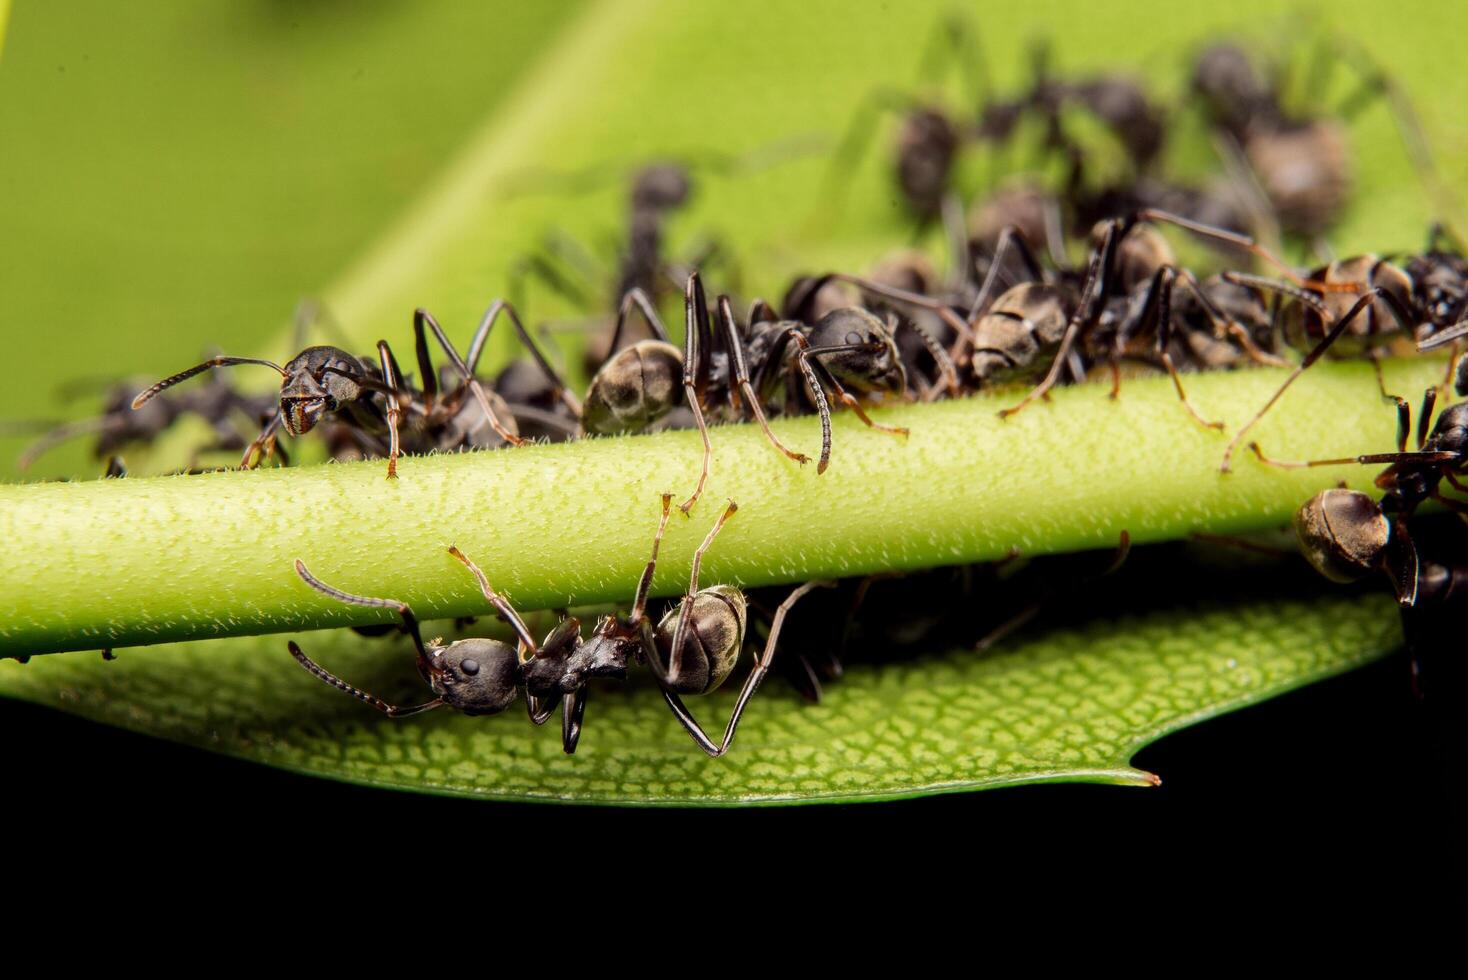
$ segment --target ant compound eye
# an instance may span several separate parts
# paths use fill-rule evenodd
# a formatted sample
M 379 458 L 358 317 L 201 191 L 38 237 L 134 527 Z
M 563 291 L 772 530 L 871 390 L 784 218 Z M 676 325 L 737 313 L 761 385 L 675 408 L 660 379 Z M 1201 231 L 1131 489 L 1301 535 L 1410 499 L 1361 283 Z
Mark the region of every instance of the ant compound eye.
M 846 344 L 857 345 L 862 343 L 866 340 L 858 331 L 853 330 L 846 333 L 845 340 Z
M 470 659 L 465 659 L 460 663 L 460 668 L 463 673 L 470 676 L 477 675 L 480 669 L 480 665 L 476 660 Z

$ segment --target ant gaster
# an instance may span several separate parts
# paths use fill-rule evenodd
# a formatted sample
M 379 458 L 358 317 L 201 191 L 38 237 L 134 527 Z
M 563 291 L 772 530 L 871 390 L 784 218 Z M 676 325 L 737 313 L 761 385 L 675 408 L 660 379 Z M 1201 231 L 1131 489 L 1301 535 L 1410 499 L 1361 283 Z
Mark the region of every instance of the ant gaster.
M 681 695 L 702 695 L 717 689 L 731 673 L 745 640 L 746 608 L 743 593 L 731 586 L 698 587 L 701 559 L 737 506 L 731 501 L 695 553 L 688 592 L 655 626 L 645 612 L 660 545 L 670 516 L 671 494 L 663 494 L 660 520 L 649 560 L 640 579 L 630 616 L 601 616 L 589 637 L 583 640 L 579 619 L 564 618 L 538 645 L 509 601 L 492 589 L 481 568 L 454 546 L 448 552 L 472 572 L 484 596 L 515 632 L 519 650 L 495 639 L 463 639 L 445 645 L 423 642 L 416 619 L 406 602 L 347 594 L 320 581 L 297 559 L 296 573 L 315 590 L 344 603 L 395 611 L 414 643 L 419 671 L 435 695 L 432 700 L 410 707 L 398 707 L 344 682 L 314 662 L 292 640 L 288 650 L 314 676 L 392 717 L 404 717 L 447 705 L 470 715 L 497 714 L 510 706 L 523 686 L 532 722 L 543 725 L 561 702 L 563 750 L 569 755 L 578 745 L 586 705 L 588 680 L 595 678 L 625 679 L 629 662 L 646 662 L 673 713 L 707 755 L 718 757 L 727 752 L 745 708 L 771 666 L 786 612 L 809 590 L 828 583 L 810 582 L 793 590 L 776 612 L 766 644 L 745 682 L 720 742 L 711 739 L 684 705 Z

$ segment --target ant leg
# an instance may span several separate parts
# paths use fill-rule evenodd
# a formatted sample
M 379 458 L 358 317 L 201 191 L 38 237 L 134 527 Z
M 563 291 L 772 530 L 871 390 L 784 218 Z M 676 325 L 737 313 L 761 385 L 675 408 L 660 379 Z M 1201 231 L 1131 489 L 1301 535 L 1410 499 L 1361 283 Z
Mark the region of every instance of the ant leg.
M 1145 208 L 1134 213 L 1134 222 L 1163 223 L 1174 225 L 1198 236 L 1234 246 L 1250 253 L 1279 269 L 1292 284 L 1319 292 L 1361 292 L 1362 283 L 1333 283 L 1314 281 L 1303 276 L 1268 249 L 1248 236 L 1157 209 Z
M 581 734 L 588 692 L 584 687 L 562 696 L 562 730 L 563 752 L 568 755 L 574 754 Z
M 1404 331 L 1410 330 L 1405 311 L 1399 311 L 1396 299 L 1379 287 L 1372 287 L 1354 303 L 1348 311 L 1290 374 L 1264 406 L 1240 428 L 1226 449 L 1220 469 L 1224 473 L 1230 472 L 1232 457 L 1243 437 L 1273 406 L 1296 379 L 1313 364 L 1339 339 L 1354 320 L 1378 299 L 1385 300 L 1389 309 L 1398 319 Z
M 437 698 L 419 705 L 405 707 L 397 706 L 383 700 L 340 679 L 312 660 L 305 654 L 295 641 L 288 641 L 288 648 L 293 657 L 309 672 L 329 685 L 338 689 L 378 710 L 390 718 L 401 718 L 424 712 L 441 706 L 444 702 Z
M 1045 606 L 1056 598 L 1055 589 L 1042 583 L 1039 597 L 1018 613 L 1002 622 L 978 640 L 973 649 L 977 652 L 987 651 L 1001 640 L 1024 626 L 1043 610 Z M 1071 582 L 1072 587 L 1084 586 L 1115 573 L 1124 565 L 1131 552 L 1131 536 L 1124 528 L 1119 534 L 1117 546 L 1111 559 L 1103 570 L 1093 575 L 1079 577 L 1079 581 Z
M 1406 607 L 1415 605 L 1419 586 L 1420 560 L 1407 528 L 1405 520 L 1398 519 L 1393 521 L 1386 552 L 1382 562 L 1383 569 L 1391 580 L 1399 605 Z
M 1462 355 L 1459 343 L 1454 342 L 1450 349 L 1443 386 L 1451 385 L 1460 396 L 1468 393 L 1468 384 L 1459 379 L 1463 376 Z
M 686 638 L 697 594 L 702 559 L 724 525 L 739 508 L 731 499 L 724 511 L 709 531 L 693 556 L 689 587 L 679 606 L 679 617 L 675 627 L 670 650 L 669 664 L 677 664 Z M 642 622 L 644 634 L 644 645 L 650 668 L 661 684 L 665 687 L 676 680 L 669 667 L 665 667 L 659 657 L 655 641 L 650 643 L 652 628 L 651 623 L 644 618 Z
M 866 278 L 844 273 L 832 273 L 824 278 L 850 283 L 866 291 L 900 303 L 934 312 L 961 338 L 971 338 L 972 332 L 971 326 L 955 313 L 947 304 L 936 298 L 875 282 Z
M 104 479 L 113 478 L 124 478 L 127 474 L 126 467 L 121 457 L 114 455 L 109 458 L 107 466 L 103 476 Z
M 1295 469 L 1334 465 L 1360 464 L 1365 465 L 1396 464 L 1410 465 L 1459 464 L 1464 461 L 1465 454 L 1451 451 L 1427 451 L 1369 454 L 1352 457 L 1305 461 L 1286 461 L 1278 460 L 1265 456 L 1258 442 L 1250 442 L 1249 447 L 1260 461 L 1267 465 L 1284 469 Z
M 1221 278 L 1226 282 L 1291 298 L 1308 306 L 1323 320 L 1331 320 L 1332 313 L 1319 296 L 1307 289 L 1284 281 L 1254 274 L 1231 271 L 1221 272 Z
M 926 328 L 913 319 L 904 318 L 897 321 L 893 327 L 894 334 L 897 326 L 906 326 L 917 334 L 926 351 L 933 359 L 941 375 L 949 380 L 947 386 L 950 394 L 956 397 L 962 395 L 962 388 L 955 365 L 947 350 L 943 348 Z M 937 400 L 939 388 L 935 385 L 923 398 L 924 402 Z
M 685 283 L 685 342 L 683 382 L 686 400 L 693 414 L 703 445 L 703 452 L 700 475 L 694 491 L 679 507 L 687 517 L 704 490 L 711 468 L 712 449 L 708 428 L 703 409 L 703 400 L 711 379 L 712 369 L 710 359 L 704 355 L 705 349 L 712 353 L 713 335 L 705 294 L 699 273 L 691 272 Z
M 524 445 L 525 441 L 504 426 L 494 411 L 482 386 L 444 333 L 441 327 L 428 311 L 419 307 L 414 314 L 415 341 L 417 334 L 421 334 L 425 327 L 430 329 L 459 372 L 463 381 L 471 390 L 494 431 L 508 444 L 514 446 Z
M 426 675 L 431 668 L 431 660 L 421 637 L 418 621 L 407 604 L 401 601 L 353 595 L 334 588 L 317 579 L 307 568 L 302 560 L 298 559 L 293 563 L 298 576 L 308 585 L 317 591 L 343 603 L 392 610 L 398 614 L 403 629 L 412 638 L 417 656 L 419 670 Z
M 793 461 L 802 465 L 809 462 L 809 457 L 791 450 L 783 444 L 770 428 L 762 404 L 751 384 L 746 359 L 728 295 L 721 295 L 718 299 L 718 313 L 728 351 L 729 361 L 734 373 L 734 391 L 741 393 L 769 442 L 779 451 Z
M 415 329 L 415 354 L 421 377 L 420 381 L 425 414 L 432 414 L 439 395 L 439 381 L 437 371 L 433 364 L 428 345 L 426 331 Z
M 928 83 L 941 83 L 949 67 L 956 62 L 963 76 L 965 91 L 981 95 L 991 90 L 987 64 L 972 16 L 954 9 L 935 24 L 925 45 L 919 66 L 919 78 Z
M 664 687 L 663 695 L 673 713 L 701 748 L 712 757 L 719 757 L 727 752 L 746 707 L 772 665 L 785 618 L 795 603 L 813 589 L 819 587 L 832 587 L 837 583 L 830 581 L 812 581 L 796 587 L 776 610 L 764 648 L 746 679 L 727 725 L 721 742 L 715 745 L 676 693 Z
M 1177 277 L 1197 301 L 1212 325 L 1214 338 L 1222 340 L 1226 335 L 1232 337 L 1252 361 L 1264 365 L 1282 367 L 1288 366 L 1288 362 L 1259 348 L 1244 326 L 1227 318 L 1205 291 L 1191 270 L 1177 268 Z
M 1092 259 L 1079 304 L 1068 322 L 1066 330 L 1061 339 L 1058 350 L 1044 379 L 1017 404 L 998 412 L 999 418 L 1004 419 L 1021 411 L 1036 398 L 1047 396 L 1049 391 L 1058 381 L 1061 370 L 1085 324 L 1095 313 L 1090 311 L 1106 261 L 1102 250 L 1098 249 Z M 1101 308 L 1100 304 L 1095 304 L 1097 312 Z
M 1425 389 L 1423 400 L 1419 414 L 1417 438 L 1417 449 L 1422 449 L 1428 437 L 1430 426 L 1431 417 L 1436 405 L 1438 391 L 1435 386 Z M 1404 406 L 1401 410 L 1404 423 L 1399 442 L 1399 450 L 1406 451 L 1406 433 L 1410 426 L 1410 410 L 1405 407 L 1405 402 L 1399 397 L 1398 401 Z
M 246 448 L 240 463 L 240 469 L 252 469 L 270 455 L 269 447 L 272 447 L 284 420 L 283 415 L 278 409 L 265 425 L 260 433 Z M 259 460 L 254 459 L 257 453 L 261 455 Z
M 1173 383 L 1179 398 L 1191 416 L 1203 427 L 1221 431 L 1224 427 L 1223 421 L 1209 421 L 1204 418 L 1185 393 L 1181 378 L 1169 350 L 1172 330 L 1170 302 L 1178 270 L 1170 266 L 1164 266 L 1153 279 L 1153 288 L 1157 290 L 1154 312 L 1157 319 L 1157 351 Z M 1148 303 L 1152 302 L 1149 294 Z
M 466 369 L 471 378 L 477 371 L 477 366 L 493 326 L 502 311 L 509 319 L 520 340 L 551 384 L 555 394 L 577 418 L 581 416 L 581 406 L 564 380 L 551 364 L 525 328 L 514 306 L 502 299 L 496 299 L 485 312 L 471 340 L 466 361 Z M 435 332 L 442 344 L 446 342 L 434 324 Z
M 917 103 L 910 97 L 894 89 L 882 88 L 869 93 L 859 105 L 832 157 L 818 193 L 815 212 L 807 219 L 807 230 L 813 230 L 840 210 L 851 174 L 864 157 L 872 136 L 883 116 L 888 113 L 902 115 L 917 109 Z
M 1438 169 L 1424 130 L 1411 101 L 1388 73 L 1374 62 L 1361 46 L 1339 36 L 1331 37 L 1331 46 L 1338 60 L 1351 68 L 1361 80 L 1360 87 L 1337 108 L 1337 116 L 1349 123 L 1356 114 L 1378 99 L 1384 100 L 1391 116 L 1404 150 L 1418 178 L 1440 214 L 1457 217 L 1458 202 L 1450 184 L 1444 180 Z
M 93 418 L 59 425 L 44 434 L 37 440 L 26 447 L 17 459 L 17 465 L 20 470 L 25 471 L 42 455 L 57 445 L 81 435 L 96 432 L 102 432 L 110 428 L 117 428 L 105 418 Z
M 1011 634 L 1020 629 L 1034 619 L 1045 607 L 1045 600 L 1041 599 L 1033 602 L 989 631 L 972 646 L 975 652 L 985 652 Z
M 1111 290 L 1110 284 L 1118 244 L 1130 228 L 1128 223 L 1120 220 L 1109 221 L 1101 244 L 1093 250 L 1079 302 L 1069 321 L 1045 378 L 1016 405 L 999 411 L 999 418 L 1004 419 L 1021 411 L 1035 399 L 1048 396 L 1048 392 L 1058 382 L 1062 368 L 1066 365 L 1077 340 L 1083 331 L 1091 328 L 1099 319 Z
M 799 350 L 794 363 L 802 375 L 820 420 L 822 435 L 822 447 L 817 466 L 817 474 L 823 474 L 828 466 L 831 453 L 831 418 L 830 407 L 820 380 L 809 361 L 800 355 L 809 351 L 810 345 L 799 327 L 790 327 L 777 339 L 777 346 L 793 341 Z M 772 350 L 772 356 L 777 352 Z
M 861 421 L 869 428 L 896 436 L 906 436 L 911 433 L 904 427 L 890 426 L 874 422 L 867 414 L 860 402 L 845 389 L 830 371 L 821 365 L 826 381 L 845 405 L 854 411 Z M 868 344 L 849 344 L 812 347 L 807 344 L 802 344 L 796 358 L 805 361 L 825 355 L 873 349 L 874 345 Z
M 538 655 L 540 651 L 525 623 L 507 599 L 495 592 L 491 587 L 485 575 L 480 568 L 459 549 L 452 544 L 448 549 L 449 554 L 467 567 L 477 580 L 482 593 L 495 609 L 500 617 L 508 623 L 517 636 L 519 642 L 522 662 L 527 651 L 532 656 Z
M 639 622 L 644 618 L 647 600 L 658 557 L 659 548 L 664 535 L 670 514 L 672 494 L 664 492 L 661 496 L 661 515 L 658 527 L 653 540 L 651 555 L 645 567 L 638 584 L 630 617 L 633 622 Z
M 1004 273 L 1011 252 L 1017 255 L 1033 282 L 1045 282 L 1047 277 L 1018 226 L 1010 224 L 1002 228 L 996 243 L 985 278 L 975 301 L 971 307 L 967 321 L 971 327 L 989 306 L 991 295 L 996 289 L 998 277 Z
M 617 351 L 628 315 L 634 305 L 640 310 L 655 339 L 669 343 L 669 336 L 656 310 L 646 292 L 639 287 L 633 287 L 622 298 L 612 338 L 608 349 L 609 355 Z
M 393 392 L 387 399 L 386 417 L 389 433 L 389 449 L 387 479 L 397 479 L 397 463 L 400 453 L 400 440 L 399 425 L 402 413 L 397 394 L 403 388 L 400 371 L 390 348 L 385 340 L 379 340 L 377 344 L 382 373 L 388 388 Z

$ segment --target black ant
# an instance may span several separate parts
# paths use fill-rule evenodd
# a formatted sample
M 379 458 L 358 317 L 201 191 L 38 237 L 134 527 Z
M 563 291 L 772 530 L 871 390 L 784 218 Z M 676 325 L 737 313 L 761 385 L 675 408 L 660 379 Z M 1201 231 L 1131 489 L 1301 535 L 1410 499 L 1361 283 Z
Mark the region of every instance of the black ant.
M 906 383 L 921 401 L 934 400 L 945 390 L 956 395 L 960 390 L 960 378 L 947 350 L 956 343 L 960 326 L 954 316 L 928 300 L 940 291 L 937 274 L 928 256 L 913 250 L 900 250 L 883 256 L 864 277 L 833 274 L 797 277 L 787 290 L 781 302 L 780 319 L 814 324 L 840 309 L 860 307 L 902 329 L 890 329 L 906 375 Z M 762 311 L 766 318 L 772 317 L 772 311 Z
M 506 313 L 554 386 L 559 380 L 529 338 L 513 309 L 499 300 L 485 313 L 470 345 L 468 362 L 460 355 L 431 314 L 421 308 L 414 313 L 415 348 L 423 389 L 409 387 L 386 340 L 377 342 L 379 366 L 333 346 L 309 346 L 284 366 L 260 358 L 216 357 L 163 380 L 135 396 L 131 407 L 140 410 L 161 392 L 204 371 L 223 366 L 258 364 L 274 369 L 283 376 L 277 407 L 242 457 L 241 466 L 249 469 L 273 454 L 280 428 L 296 437 L 326 422 L 334 456 L 351 449 L 367 456 L 388 457 L 388 478 L 396 478 L 397 460 L 403 452 L 403 416 L 408 413 L 409 452 L 499 444 L 522 445 L 511 409 L 499 395 L 486 391 L 473 372 L 499 314 Z M 438 377 L 430 359 L 427 336 L 431 332 L 460 377 L 459 385 L 440 396 Z M 556 392 L 578 413 L 580 405 L 562 388 Z M 384 447 L 380 437 L 385 430 L 389 442 Z
M 561 700 L 563 751 L 573 754 L 580 736 L 590 678 L 625 679 L 629 662 L 646 662 L 672 711 L 703 751 L 715 758 L 727 752 L 747 704 L 771 666 L 786 613 L 805 593 L 825 583 L 811 582 L 794 589 L 776 611 L 764 649 L 746 679 L 720 743 L 709 737 L 686 707 L 680 696 L 706 694 L 718 688 L 728 678 L 745 643 L 746 606 L 743 594 L 733 586 L 698 587 L 701 560 L 721 528 L 737 509 L 732 500 L 695 552 L 688 592 L 655 626 L 645 613 L 659 547 L 670 516 L 671 494 L 663 494 L 661 516 L 650 557 L 639 582 L 630 616 L 601 616 L 588 639 L 583 639 L 578 618 L 564 618 L 538 646 L 510 602 L 493 590 L 481 569 L 455 546 L 448 552 L 474 575 L 484 596 L 516 634 L 519 648 L 488 638 L 463 639 L 447 644 L 423 642 L 416 619 L 406 602 L 347 594 L 316 579 L 299 559 L 294 565 L 299 576 L 316 591 L 345 603 L 395 611 L 414 643 L 418 670 L 435 694 L 432 700 L 410 707 L 398 707 L 342 681 L 307 657 L 296 643 L 289 642 L 289 651 L 311 674 L 393 718 L 405 717 L 447 705 L 470 715 L 496 714 L 508 708 L 524 686 L 531 721 L 543 725 Z
M 1036 45 L 1031 59 L 1033 78 L 1027 89 L 1009 101 L 988 96 L 993 90 L 974 24 L 966 18 L 950 17 L 937 24 L 923 61 L 923 75 L 935 74 L 943 62 L 956 59 L 964 71 L 966 86 L 980 99 L 972 120 L 956 119 L 947 110 L 904 93 L 882 90 L 872 94 L 856 116 L 836 157 L 836 170 L 850 170 L 863 151 L 878 111 L 896 112 L 901 116 L 895 170 L 905 206 L 925 225 L 939 215 L 952 188 L 952 177 L 961 148 L 971 142 L 1005 148 L 1012 142 L 1023 119 L 1033 116 L 1047 125 L 1046 148 L 1060 149 L 1059 121 L 1063 111 L 1074 106 L 1095 118 L 1115 136 L 1135 172 L 1145 171 L 1160 153 L 1165 135 L 1164 114 L 1137 81 L 1117 74 L 1072 81 L 1054 77 L 1048 71 L 1048 46 Z
M 867 415 L 856 393 L 901 396 L 906 392 L 906 373 L 889 325 L 864 309 L 848 307 L 831 311 L 814 324 L 783 319 L 763 301 L 754 302 L 748 325 L 738 323 L 727 295 L 718 296 L 716 330 L 699 272 L 692 272 L 685 282 L 685 336 L 683 352 L 674 347 L 647 299 L 634 291 L 622 304 L 617 334 L 631 306 L 639 306 L 657 338 L 615 352 L 588 388 L 583 413 L 583 428 L 597 434 L 639 431 L 677 408 L 676 377 L 681 374 L 684 401 L 703 440 L 703 462 L 697 488 L 679 508 L 688 513 L 702 492 L 708 478 L 712 453 L 708 427 L 709 418 L 757 421 L 769 442 L 786 457 L 803 465 L 810 458 L 785 446 L 769 427 L 765 405 L 782 387 L 785 395 L 784 414 L 803 414 L 813 409 L 822 422 L 822 447 L 816 471 L 823 474 L 829 463 L 831 448 L 831 416 L 828 389 L 874 431 L 906 436 L 908 430 L 876 423 Z
M 611 279 L 610 299 L 619 302 L 637 291 L 653 306 L 681 282 L 688 272 L 724 258 L 721 246 L 711 239 L 696 247 L 685 262 L 671 262 L 666 253 L 666 230 L 669 220 L 687 205 L 693 195 L 695 171 L 723 176 L 760 169 L 784 157 L 808 151 L 813 141 L 803 137 L 735 156 L 706 151 L 693 156 L 646 163 L 630 173 L 625 238 L 618 246 L 617 267 L 612 277 L 597 271 L 598 262 L 566 235 L 551 235 L 540 252 L 519 261 L 511 271 L 510 295 L 523 308 L 525 278 L 532 276 L 580 309 L 600 308 L 598 279 Z M 620 334 L 621 324 L 595 336 L 583 349 L 583 364 L 588 375 L 593 375 L 616 350 L 615 340 Z M 600 170 L 563 179 L 572 192 L 595 187 L 603 179 Z
M 1215 44 L 1202 51 L 1193 64 L 1191 94 L 1201 102 L 1207 122 L 1255 176 L 1283 231 L 1314 237 L 1334 224 L 1350 198 L 1352 170 L 1345 126 L 1375 99 L 1385 100 L 1414 167 L 1430 188 L 1446 202 L 1447 190 L 1438 179 L 1420 127 L 1408 100 L 1388 77 L 1355 45 L 1336 37 L 1318 47 L 1309 83 L 1316 94 L 1324 87 L 1330 67 L 1346 63 L 1359 75 L 1360 84 L 1331 114 L 1293 115 L 1283 106 L 1281 78 L 1266 81 L 1260 77 L 1248 52 L 1232 43 Z
M 216 450 L 237 451 L 245 447 L 247 440 L 237 429 L 236 419 L 241 417 L 261 426 L 274 411 L 275 397 L 242 393 L 219 378 L 213 383 L 195 388 L 185 393 L 154 398 L 140 411 L 133 411 L 130 405 L 135 388 L 126 382 L 111 386 L 105 395 L 100 415 L 90 418 L 53 425 L 22 452 L 17 465 L 25 471 L 42 455 L 63 442 L 85 435 L 96 435 L 92 453 L 98 459 L 114 456 L 126 446 L 153 443 L 185 415 L 197 416 L 212 429 L 213 441 L 196 449 L 195 456 Z M 31 428 L 32 423 L 19 423 L 14 426 Z
M 939 300 L 868 285 L 902 302 L 933 308 L 961 337 L 954 359 L 965 365 L 974 384 L 985 386 L 1030 373 L 1043 356 L 1052 359 L 1047 375 L 1021 402 L 1000 412 L 1001 417 L 1014 415 L 1054 386 L 1066 370 L 1076 381 L 1085 380 L 1088 363 L 1106 363 L 1113 369 L 1113 398 L 1120 382 L 1116 367 L 1121 359 L 1141 356 L 1136 347 L 1137 338 L 1155 338 L 1149 358 L 1166 369 L 1186 409 L 1202 426 L 1221 429 L 1221 423 L 1207 421 L 1186 397 L 1176 363 L 1178 356 L 1209 366 L 1235 363 L 1240 353 L 1260 363 L 1282 363 L 1256 343 L 1261 307 L 1253 309 L 1251 322 L 1242 325 L 1231 315 L 1247 310 L 1231 292 L 1234 286 L 1215 283 L 1205 286 L 1178 264 L 1166 240 L 1149 225 L 1164 223 L 1261 255 L 1288 271 L 1270 252 L 1247 237 L 1169 213 L 1148 209 L 1101 223 L 1094 232 L 1091 256 L 1083 276 L 1068 268 L 1050 273 L 1039 263 L 1018 227 L 1003 232 L 983 284 L 965 318 Z M 1199 330 L 1182 317 L 1181 346 L 1174 341 L 1173 293 L 1181 284 L 1190 304 L 1179 312 L 1201 312 L 1212 325 L 1211 331 Z M 1033 281 L 1017 284 L 996 297 L 1000 276 L 1016 260 Z M 1217 349 L 1226 339 L 1238 344 L 1238 352 Z M 1214 298 L 1228 302 L 1227 313 Z
M 1433 226 L 1426 251 L 1399 264 L 1371 253 L 1337 260 L 1312 270 L 1304 281 L 1286 282 L 1240 273 L 1225 273 L 1223 278 L 1242 285 L 1271 291 L 1299 303 L 1299 327 L 1304 339 L 1317 341 L 1263 407 L 1236 433 L 1225 454 L 1221 469 L 1228 473 L 1233 453 L 1247 432 L 1264 416 L 1301 374 L 1332 349 L 1346 345 L 1352 354 L 1365 354 L 1375 364 L 1380 352 L 1402 335 L 1416 342 L 1419 353 L 1451 345 L 1455 348 L 1468 329 L 1468 261 L 1442 225 Z M 1448 364 L 1448 379 L 1463 368 L 1454 356 Z
M 1046 377 L 1021 402 L 1000 412 L 1001 418 L 1013 415 L 1054 386 L 1067 366 L 1079 378 L 1083 364 L 1077 346 L 1083 351 L 1107 331 L 1108 318 L 1114 325 L 1117 350 L 1125 350 L 1124 339 L 1145 325 L 1148 309 L 1154 311 L 1150 327 L 1157 331 L 1157 352 L 1191 414 L 1206 426 L 1221 429 L 1221 424 L 1206 422 L 1188 403 L 1175 367 L 1168 362 L 1166 333 L 1172 330 L 1167 308 L 1174 282 L 1182 280 L 1196 302 L 1209 312 L 1217 337 L 1232 336 L 1250 358 L 1265 363 L 1279 363 L 1277 359 L 1259 350 L 1249 337 L 1249 329 L 1233 329 L 1193 276 L 1177 266 L 1163 237 L 1143 231 L 1148 224 L 1171 224 L 1207 240 L 1252 253 L 1279 268 L 1301 293 L 1309 286 L 1327 293 L 1354 289 L 1354 285 L 1317 282 L 1303 277 L 1252 238 L 1155 209 L 1143 209 L 1124 218 L 1105 221 L 1093 233 L 1092 255 L 1074 312 L 1070 316 Z M 1118 301 L 1130 312 L 1117 316 Z

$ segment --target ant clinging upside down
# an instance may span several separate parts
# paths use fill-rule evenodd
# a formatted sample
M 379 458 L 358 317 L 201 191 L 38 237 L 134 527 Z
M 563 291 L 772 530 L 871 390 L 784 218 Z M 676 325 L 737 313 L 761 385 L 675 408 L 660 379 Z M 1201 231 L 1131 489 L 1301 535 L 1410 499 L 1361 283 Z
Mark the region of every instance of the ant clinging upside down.
M 455 546 L 447 550 L 474 575 L 484 596 L 516 634 L 518 650 L 499 640 L 474 638 L 424 644 L 415 615 L 405 602 L 348 594 L 319 581 L 299 559 L 294 565 L 299 576 L 316 591 L 344 603 L 395 611 L 415 647 L 418 671 L 436 695 L 429 702 L 400 708 L 346 683 L 311 660 L 294 641 L 288 643 L 291 654 L 314 676 L 393 718 L 405 717 L 447 705 L 470 715 L 499 714 L 512 704 L 520 687 L 525 688 L 528 713 L 535 724 L 544 724 L 561 702 L 563 750 L 573 754 L 581 733 L 589 681 L 594 678 L 626 679 L 628 663 L 646 663 L 674 715 L 707 754 L 717 757 L 727 752 L 745 708 L 771 667 L 786 613 L 809 590 L 831 583 L 813 582 L 796 587 L 775 611 L 764 647 L 743 686 L 720 742 L 708 736 L 681 700 L 683 695 L 704 695 L 720 687 L 732 671 L 744 644 L 747 618 L 744 594 L 733 586 L 698 587 L 701 559 L 738 506 L 731 501 L 694 554 L 688 591 L 655 625 L 646 612 L 648 595 L 670 513 L 672 494 L 663 494 L 660 522 L 628 616 L 600 616 L 589 638 L 582 638 L 580 620 L 566 617 L 537 645 L 523 620 L 506 599 L 492 589 L 483 571 Z

